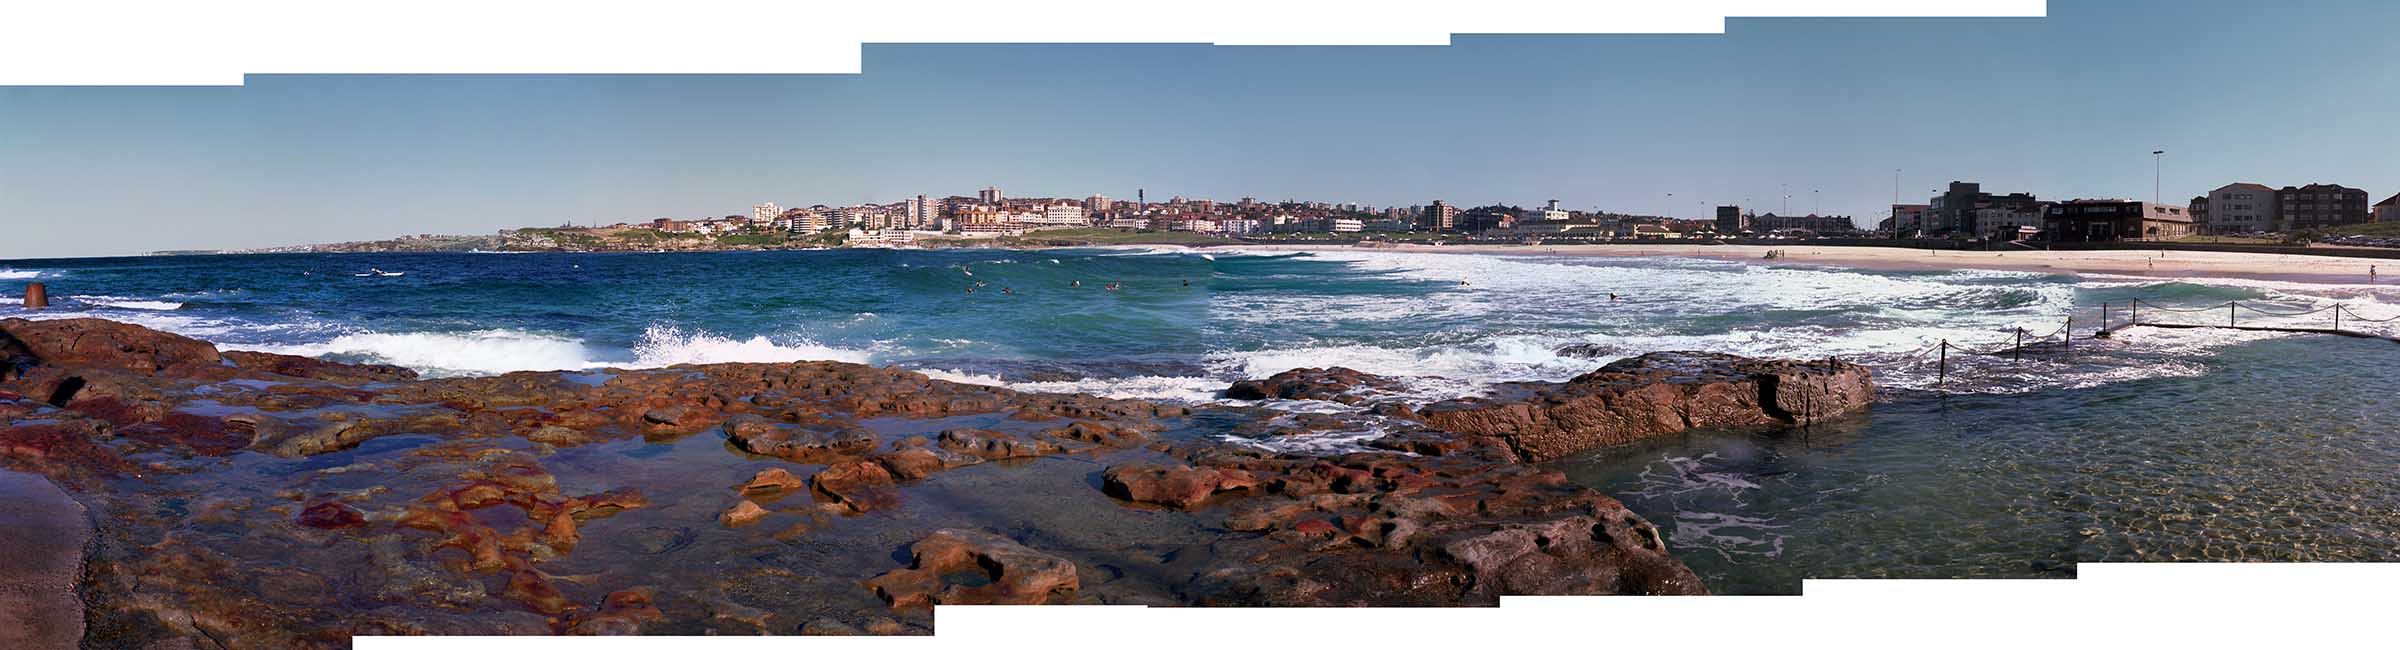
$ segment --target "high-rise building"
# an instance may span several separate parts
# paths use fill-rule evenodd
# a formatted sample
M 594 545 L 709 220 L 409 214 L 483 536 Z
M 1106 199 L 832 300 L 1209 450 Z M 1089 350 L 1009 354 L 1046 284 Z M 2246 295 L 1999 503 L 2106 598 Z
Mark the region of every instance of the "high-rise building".
M 1113 207 L 1113 203 L 1109 197 L 1099 194 L 1095 194 L 1085 199 L 1084 205 L 1087 211 L 1094 214 L 1098 214 L 1107 212 Z
M 2368 196 L 2364 190 L 2333 184 L 2310 184 L 2302 187 L 2285 187 L 2274 192 L 2276 220 L 2280 230 L 2295 231 L 2367 223 L 2369 219 Z
M 1434 200 L 1425 210 L 1419 221 L 1420 230 L 1443 232 L 1455 230 L 1458 211 L 1455 207 L 1447 205 L 1444 201 Z
M 979 191 L 978 196 L 978 200 L 986 204 L 995 205 L 1001 202 L 1002 198 L 1001 190 L 996 187 L 986 187 Z
M 782 211 L 774 202 L 767 202 L 753 206 L 751 221 L 759 223 L 770 223 L 781 216 Z
M 904 216 L 902 228 L 924 229 L 938 225 L 941 214 L 941 203 L 923 194 L 919 194 L 913 199 L 904 202 Z

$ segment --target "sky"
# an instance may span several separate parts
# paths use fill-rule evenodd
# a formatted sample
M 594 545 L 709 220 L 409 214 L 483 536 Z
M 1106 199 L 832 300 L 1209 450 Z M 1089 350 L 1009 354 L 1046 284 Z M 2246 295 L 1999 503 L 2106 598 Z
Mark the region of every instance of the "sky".
M 1920 203 L 1952 179 L 2054 199 L 2107 197 L 2183 201 L 2229 182 L 2363 186 L 2379 200 L 2400 190 L 2399 2 L 2051 1 L 2045 19 L 1728 19 L 1724 35 L 1457 35 L 1449 46 L 1223 47 L 1204 45 L 866 45 L 862 75 L 508 76 L 252 75 L 242 87 L 0 87 L 0 259 L 108 255 L 374 239 L 414 233 L 483 233 L 515 227 L 746 214 L 752 203 L 836 205 L 972 193 L 990 184 L 1010 196 L 1260 198 L 1398 205 L 1534 205 L 1553 198 L 1572 208 L 1701 218 L 1715 204 L 1881 218 L 1894 198 Z

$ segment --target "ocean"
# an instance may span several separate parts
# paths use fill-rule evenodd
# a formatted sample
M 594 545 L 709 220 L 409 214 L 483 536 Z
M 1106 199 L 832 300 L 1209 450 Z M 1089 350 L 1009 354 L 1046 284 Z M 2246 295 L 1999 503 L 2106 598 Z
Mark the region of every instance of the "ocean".
M 2229 279 L 2188 280 L 1973 270 L 1894 271 L 1700 259 L 1445 254 L 1334 250 L 1295 253 L 1127 249 L 903 251 L 867 250 L 660 254 L 394 254 L 197 256 L 0 261 L 0 317 L 104 317 L 194 336 L 224 347 L 403 365 L 433 376 L 691 363 L 837 360 L 912 368 L 940 378 L 1039 391 L 1208 403 L 1230 382 L 1299 367 L 1342 366 L 1405 379 L 1413 400 L 1474 395 L 1501 381 L 1565 380 L 1619 358 L 1660 350 L 1702 350 L 1791 359 L 1835 357 L 1875 365 L 1884 395 L 1871 414 L 1792 433 L 1697 433 L 1558 461 L 1559 470 L 1618 497 L 1666 531 L 1671 549 L 1722 593 L 1794 593 L 1803 577 L 2065 577 L 2078 562 L 2191 560 L 2382 561 L 2400 554 L 2400 490 L 2387 477 L 2400 458 L 2391 392 L 2400 384 L 2400 347 L 2384 341 L 2298 334 L 2138 328 L 2093 341 L 2104 302 L 2117 323 L 2130 299 L 2145 300 L 2144 321 L 2223 322 L 2225 312 L 2170 313 L 2236 301 L 2278 313 L 2342 305 L 2358 319 L 2400 318 L 2400 289 Z M 1339 452 L 1378 432 L 1361 429 L 1244 442 L 1282 450 Z M 47 282 L 53 308 L 27 312 L 15 299 L 25 281 Z M 2244 310 L 2243 324 L 2327 325 L 2328 313 L 2278 317 Z M 2039 342 L 2021 359 L 2010 349 L 2020 328 Z M 2074 319 L 2072 355 L 2052 335 Z M 1344 408 L 1319 402 L 1267 405 L 1292 410 Z M 1944 372 L 1937 342 L 1953 343 Z

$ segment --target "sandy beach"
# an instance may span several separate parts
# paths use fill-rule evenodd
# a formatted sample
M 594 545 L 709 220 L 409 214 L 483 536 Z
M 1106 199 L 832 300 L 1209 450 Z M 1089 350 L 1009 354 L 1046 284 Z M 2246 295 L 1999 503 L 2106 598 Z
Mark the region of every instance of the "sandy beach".
M 1769 250 L 1784 251 L 1775 262 L 1893 270 L 1977 269 L 2166 277 L 2219 277 L 2269 279 L 2325 283 L 2366 283 L 2371 271 L 2388 278 L 2380 267 L 2389 266 L 2400 272 L 2400 260 L 2263 253 L 2133 250 L 2089 251 L 1950 251 L 1852 246 L 1783 246 L 1658 244 L 1533 246 L 1513 245 L 1442 245 L 1400 244 L 1369 249 L 1346 245 L 1273 245 L 1241 245 L 1233 248 L 1256 251 L 1375 250 L 1420 253 L 1550 255 L 1610 257 L 1682 257 L 1712 259 L 1765 261 Z

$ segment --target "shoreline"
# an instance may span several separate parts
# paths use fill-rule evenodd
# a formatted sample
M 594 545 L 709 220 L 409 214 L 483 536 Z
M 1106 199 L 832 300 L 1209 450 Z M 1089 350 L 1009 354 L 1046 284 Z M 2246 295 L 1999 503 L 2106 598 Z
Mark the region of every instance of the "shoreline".
M 1370 247 L 1305 244 L 1247 244 L 1222 247 L 1236 250 L 1274 252 L 1347 251 L 1628 258 L 1665 257 L 1796 264 L 1894 271 L 1937 271 L 1967 269 L 2145 277 L 2161 279 L 2198 278 L 2272 280 L 2322 284 L 2367 284 L 2373 268 L 2381 278 L 2380 266 L 2391 266 L 2400 273 L 2400 262 L 2382 259 L 2244 252 L 2130 250 L 2073 251 L 1932 251 L 1921 249 L 1850 246 L 1785 246 L 1633 244 L 1544 246 L 1469 244 L 1436 246 L 1411 244 Z M 1765 259 L 1769 250 L 1784 250 L 1784 257 Z

